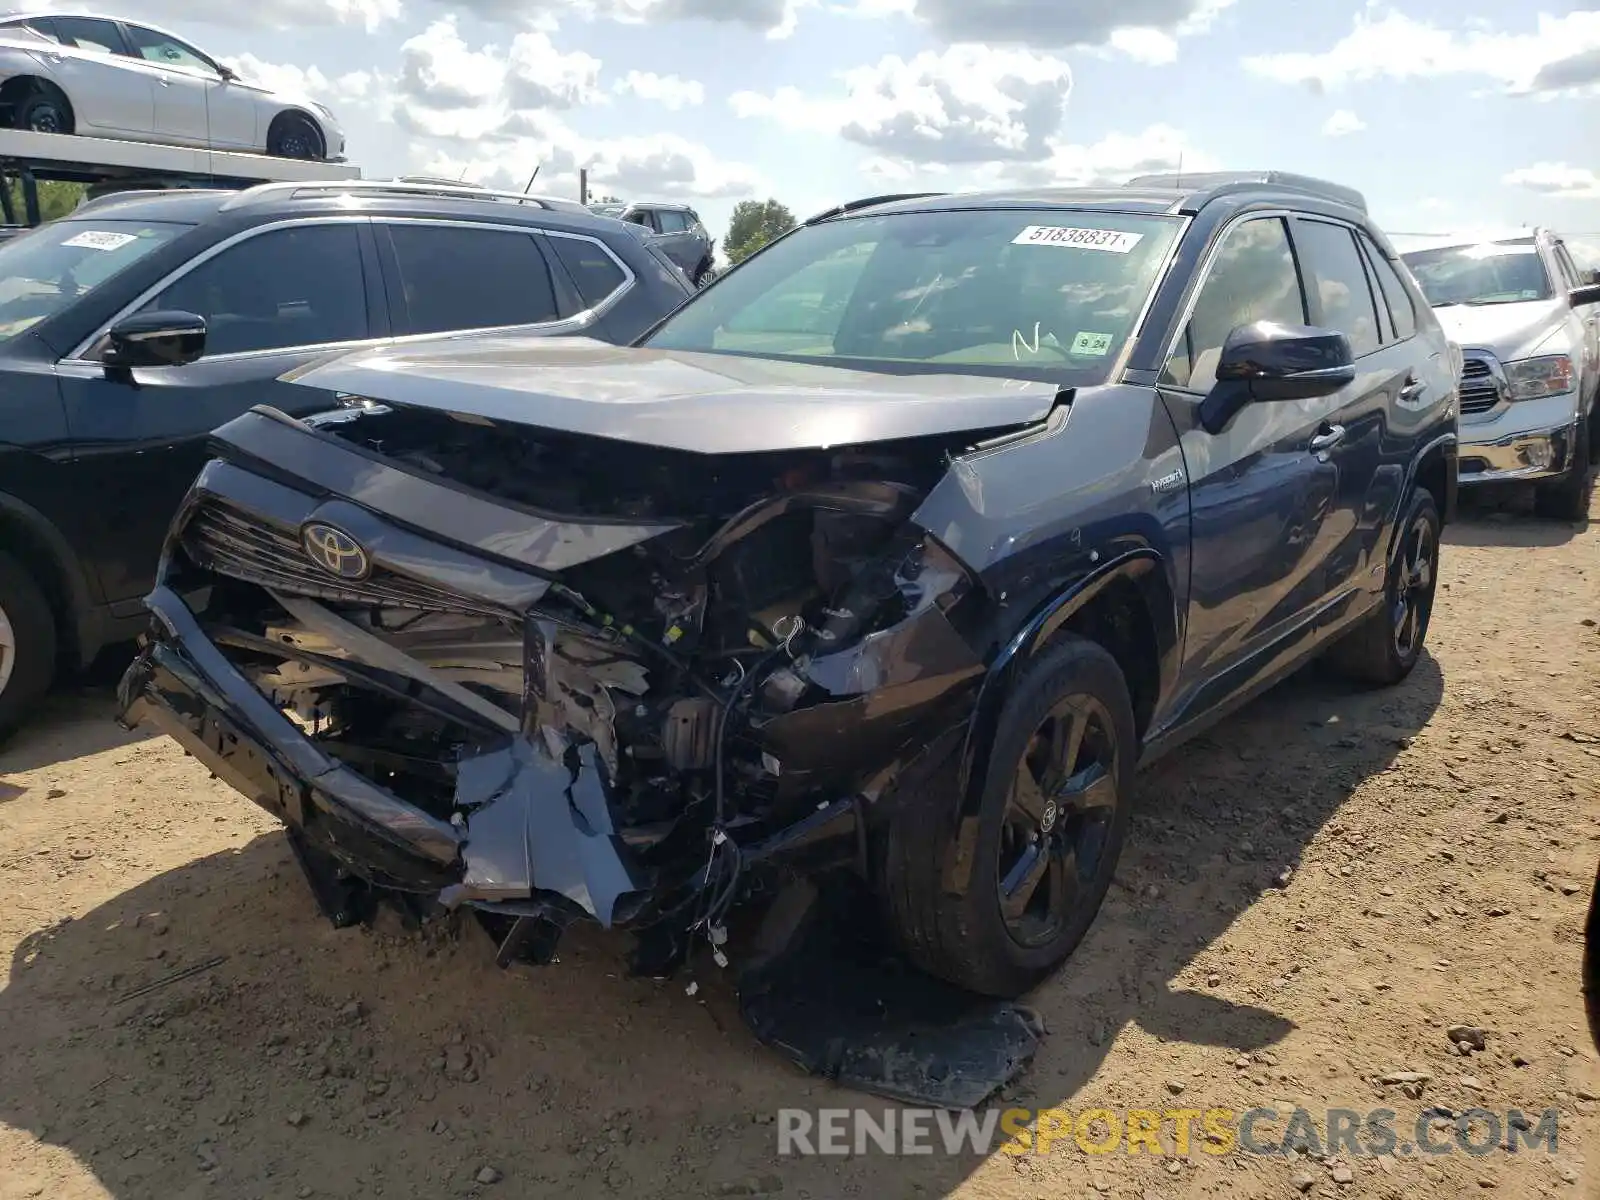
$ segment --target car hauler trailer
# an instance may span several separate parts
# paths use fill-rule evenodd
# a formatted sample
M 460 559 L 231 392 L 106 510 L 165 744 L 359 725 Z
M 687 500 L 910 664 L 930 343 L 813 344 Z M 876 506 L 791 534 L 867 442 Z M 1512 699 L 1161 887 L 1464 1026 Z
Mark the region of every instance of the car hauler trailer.
M 0 128 L 0 185 L 0 207 L 7 225 L 40 223 L 37 185 L 39 180 L 59 180 L 87 184 L 91 195 L 132 188 L 205 187 L 245 187 L 266 182 L 309 182 L 360 178 L 360 168 L 344 163 L 280 158 L 271 156 Z M 24 211 L 20 222 L 9 184 L 15 179 L 20 185 Z

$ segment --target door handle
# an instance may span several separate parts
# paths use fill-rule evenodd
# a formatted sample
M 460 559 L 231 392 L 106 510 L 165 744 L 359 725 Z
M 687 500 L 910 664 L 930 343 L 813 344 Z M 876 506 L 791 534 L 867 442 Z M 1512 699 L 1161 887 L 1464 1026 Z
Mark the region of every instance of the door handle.
M 171 87 L 171 82 L 169 78 L 157 76 L 157 79 L 159 84 L 164 87 Z
M 1345 435 L 1345 427 L 1341 425 L 1332 425 L 1327 427 L 1312 438 L 1309 444 L 1310 451 L 1320 455 L 1337 446 L 1343 439 Z

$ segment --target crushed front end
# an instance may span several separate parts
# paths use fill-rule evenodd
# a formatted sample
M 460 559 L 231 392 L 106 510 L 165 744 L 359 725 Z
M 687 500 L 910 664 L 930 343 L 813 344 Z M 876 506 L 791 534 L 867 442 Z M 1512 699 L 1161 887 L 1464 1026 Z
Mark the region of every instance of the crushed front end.
M 346 923 L 379 898 L 404 899 L 413 912 L 474 909 L 510 959 L 548 960 L 562 929 L 580 919 L 635 931 L 643 968 L 670 971 L 695 935 L 720 951 L 728 911 L 784 874 L 868 869 L 870 828 L 897 775 L 961 731 L 984 673 L 982 589 L 954 556 L 913 521 L 919 502 L 973 437 L 941 435 L 846 449 L 702 455 L 396 405 L 353 401 L 308 422 L 260 408 L 217 431 L 216 450 L 175 522 L 150 606 L 153 627 L 121 686 L 125 723 L 152 720 L 225 781 L 282 820 L 328 914 Z

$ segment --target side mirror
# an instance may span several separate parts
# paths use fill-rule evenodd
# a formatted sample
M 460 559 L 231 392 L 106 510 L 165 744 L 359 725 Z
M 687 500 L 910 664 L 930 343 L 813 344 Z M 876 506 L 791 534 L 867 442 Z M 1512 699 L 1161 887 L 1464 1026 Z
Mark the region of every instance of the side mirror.
M 1215 373 L 1217 382 L 1200 407 L 1201 424 L 1210 433 L 1220 433 L 1234 415 L 1249 403 L 1311 399 L 1329 395 L 1354 382 L 1356 372 L 1351 344 L 1345 334 L 1327 329 L 1262 321 L 1233 328 L 1221 348 Z
M 218 72 L 221 78 L 225 82 L 235 82 L 240 78 L 238 74 L 235 70 L 228 66 L 218 64 Z
M 1600 282 L 1592 282 L 1581 287 L 1570 290 L 1568 294 L 1571 305 L 1575 308 L 1600 303 Z
M 134 314 L 115 324 L 107 334 L 107 342 L 100 358 L 108 374 L 128 380 L 133 369 L 185 365 L 199 359 L 204 353 L 206 338 L 206 322 L 202 316 L 182 311 L 154 311 Z

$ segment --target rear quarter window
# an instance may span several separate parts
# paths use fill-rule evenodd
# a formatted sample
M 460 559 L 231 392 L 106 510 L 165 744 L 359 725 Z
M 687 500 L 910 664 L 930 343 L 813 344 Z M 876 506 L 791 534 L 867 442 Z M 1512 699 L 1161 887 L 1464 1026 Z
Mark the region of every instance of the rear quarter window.
M 553 249 L 575 284 L 586 307 L 593 308 L 609 297 L 626 282 L 626 275 L 614 259 L 599 243 L 586 238 L 566 237 L 550 233 L 546 241 Z

